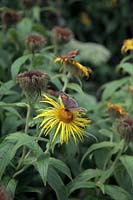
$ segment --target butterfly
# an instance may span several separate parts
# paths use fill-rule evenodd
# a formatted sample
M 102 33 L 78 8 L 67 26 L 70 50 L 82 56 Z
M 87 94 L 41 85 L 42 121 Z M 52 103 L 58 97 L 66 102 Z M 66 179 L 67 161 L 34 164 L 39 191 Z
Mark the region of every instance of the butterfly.
M 78 106 L 78 103 L 72 98 L 68 96 L 65 92 L 61 91 L 59 95 L 64 105 L 65 109 L 69 111 L 73 110 L 74 112 L 74 110 L 77 111 L 82 112 L 86 112 L 86 109 L 83 108 Z

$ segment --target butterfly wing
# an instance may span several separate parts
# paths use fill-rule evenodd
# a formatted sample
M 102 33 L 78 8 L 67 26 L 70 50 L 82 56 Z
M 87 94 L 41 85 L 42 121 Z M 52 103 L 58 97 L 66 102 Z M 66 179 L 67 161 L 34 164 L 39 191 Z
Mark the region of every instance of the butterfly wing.
M 73 110 L 81 112 L 85 112 L 86 110 L 83 108 L 79 107 L 77 102 L 72 98 L 67 95 L 66 93 L 61 91 L 60 94 L 60 96 L 64 105 L 65 109 L 69 110 Z

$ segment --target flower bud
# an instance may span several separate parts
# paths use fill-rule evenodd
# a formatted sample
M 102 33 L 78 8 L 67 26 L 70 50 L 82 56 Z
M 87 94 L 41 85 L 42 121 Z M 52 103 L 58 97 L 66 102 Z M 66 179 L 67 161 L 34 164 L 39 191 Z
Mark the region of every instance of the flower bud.
M 133 141 L 133 119 L 132 119 L 128 117 L 124 117 L 126 118 L 122 118 L 117 121 L 117 129 L 122 138 L 124 138 L 126 142 L 130 142 Z
M 19 74 L 17 77 L 18 83 L 19 81 L 20 86 L 24 92 L 25 92 L 27 96 L 28 94 L 28 97 L 33 99 L 35 96 L 35 98 L 41 94 L 41 92 L 46 90 L 47 86 L 47 84 L 50 78 L 49 78 L 48 74 L 42 72 L 38 70 L 30 70 L 32 71 L 27 71 Z

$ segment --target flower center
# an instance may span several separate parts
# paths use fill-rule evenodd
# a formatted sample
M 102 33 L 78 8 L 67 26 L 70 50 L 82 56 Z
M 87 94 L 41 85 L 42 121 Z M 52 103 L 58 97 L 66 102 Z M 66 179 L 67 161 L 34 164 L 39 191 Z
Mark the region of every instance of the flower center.
M 59 116 L 60 121 L 62 121 L 66 123 L 69 123 L 73 121 L 73 113 L 71 111 L 67 110 L 64 109 L 66 108 L 61 108 L 58 113 L 58 118 Z

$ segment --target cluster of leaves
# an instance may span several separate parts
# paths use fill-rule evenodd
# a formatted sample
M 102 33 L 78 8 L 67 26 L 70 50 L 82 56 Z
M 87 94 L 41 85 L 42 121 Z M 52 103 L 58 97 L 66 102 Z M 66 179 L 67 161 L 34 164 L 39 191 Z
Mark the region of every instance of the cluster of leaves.
M 100 101 L 97 100 L 96 95 L 91 95 L 88 91 L 92 88 L 89 80 L 85 81 L 74 78 L 68 82 L 66 74 L 59 72 L 59 66 L 53 62 L 55 45 L 52 43 L 51 34 L 51 30 L 55 22 L 50 22 L 48 18 L 43 19 L 46 13 L 49 16 L 53 15 L 57 17 L 57 7 L 65 14 L 58 16 L 58 23 L 63 23 L 63 15 L 70 18 L 68 23 L 78 37 L 72 40 L 68 43 L 60 46 L 58 50 L 59 54 L 75 49 L 79 49 L 80 53 L 78 57 L 78 60 L 96 67 L 107 66 L 107 62 L 111 55 L 110 51 L 102 45 L 86 41 L 87 42 L 80 41 L 83 33 L 79 31 L 79 26 L 75 31 L 76 20 L 73 20 L 65 13 L 69 7 L 73 8 L 71 1 L 63 2 L 62 4 L 51 1 L 47 3 L 42 2 L 41 6 L 36 5 L 30 9 L 25 10 L 20 3 L 14 0 L 14 8 L 16 6 L 22 15 L 20 20 L 17 24 L 6 27 L 2 24 L 2 29 L 0 33 L 0 51 L 1 55 L 0 62 L 0 123 L 1 127 L 0 140 L 0 181 L 1 185 L 9 195 L 11 199 L 18 199 L 25 200 L 30 199 L 41 200 L 45 198 L 49 199 L 67 200 L 82 199 L 86 200 L 101 199 L 107 200 L 112 199 L 116 200 L 120 199 L 125 200 L 131 200 L 133 197 L 132 191 L 133 185 L 133 170 L 132 143 L 125 146 L 125 142 L 120 136 L 116 127 L 117 122 L 114 118 L 112 119 L 107 111 L 106 104 L 110 102 L 121 104 L 128 113 L 130 117 L 133 117 L 133 94 L 130 93 L 129 86 L 133 86 L 133 76 L 132 55 L 124 58 L 116 68 L 117 73 L 123 72 L 125 76 L 123 78 L 104 84 L 99 90 Z M 73 96 L 77 101 L 80 106 L 86 108 L 88 112 L 88 117 L 92 120 L 92 124 L 86 130 L 83 144 L 79 141 L 76 145 L 71 139 L 67 144 L 60 145 L 58 140 L 51 148 L 50 138 L 38 135 L 40 130 L 37 123 L 33 118 L 36 114 L 36 110 L 41 107 L 39 100 L 32 106 L 32 110 L 30 118 L 28 118 L 30 108 L 16 80 L 18 73 L 29 70 L 41 70 L 47 73 L 51 79 L 49 87 L 54 91 L 61 91 L 65 84 L 67 93 Z M 32 33 L 37 33 L 42 35 L 47 38 L 47 45 L 39 51 L 33 54 L 26 49 L 25 42 L 25 37 Z M 94 8 L 99 11 L 99 3 L 93 1 L 86 9 Z M 115 24 L 111 30 L 107 27 L 107 32 L 113 31 L 119 24 Z M 94 37 L 102 43 L 96 35 L 95 32 Z M 12 6 L 9 1 L 6 6 Z M 68 7 L 64 12 L 65 5 Z M 1 12 L 6 8 L 2 7 Z M 45 26 L 46 22 L 50 24 Z M 84 38 L 87 38 L 85 33 Z M 4 0 L 3 5 L 5 6 Z

